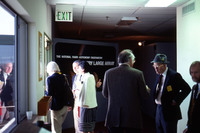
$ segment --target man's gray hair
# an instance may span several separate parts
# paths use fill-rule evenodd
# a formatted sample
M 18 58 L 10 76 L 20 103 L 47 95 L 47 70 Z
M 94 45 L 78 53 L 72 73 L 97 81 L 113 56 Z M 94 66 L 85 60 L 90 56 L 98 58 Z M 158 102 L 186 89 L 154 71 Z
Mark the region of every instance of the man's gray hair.
M 135 57 L 132 51 L 133 50 L 128 49 L 124 49 L 126 50 L 121 51 L 118 56 L 118 64 L 126 63 L 130 62 L 130 60 L 134 61 L 135 59 Z
M 47 66 L 47 73 L 58 72 L 60 72 L 60 69 L 57 63 L 53 61 L 52 61 L 48 63 Z

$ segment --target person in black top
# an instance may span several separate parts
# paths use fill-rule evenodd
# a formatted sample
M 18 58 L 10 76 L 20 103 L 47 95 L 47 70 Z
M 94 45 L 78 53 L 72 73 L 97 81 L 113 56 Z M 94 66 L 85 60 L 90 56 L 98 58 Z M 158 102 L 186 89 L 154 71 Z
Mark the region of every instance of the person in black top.
M 62 124 L 64 121 L 67 115 L 68 111 L 69 111 L 73 108 L 66 105 L 68 104 L 67 100 L 67 89 L 69 89 L 67 85 L 66 80 L 64 75 L 60 73 L 60 71 L 59 67 L 56 62 L 51 61 L 51 62 L 48 63 L 47 68 L 47 73 L 49 74 L 49 78 L 48 76 L 46 82 L 47 86 L 46 95 L 48 96 L 52 96 L 51 107 L 50 106 L 51 112 L 51 127 L 52 133 L 62 133 Z

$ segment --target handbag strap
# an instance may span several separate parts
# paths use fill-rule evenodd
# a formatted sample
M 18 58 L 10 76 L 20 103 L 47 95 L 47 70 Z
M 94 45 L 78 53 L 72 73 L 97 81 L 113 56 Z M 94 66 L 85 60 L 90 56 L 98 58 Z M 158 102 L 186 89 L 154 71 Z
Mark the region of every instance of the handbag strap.
M 70 84 L 69 86 L 69 82 L 66 75 L 64 74 L 63 74 L 65 78 L 66 83 L 71 90 Z

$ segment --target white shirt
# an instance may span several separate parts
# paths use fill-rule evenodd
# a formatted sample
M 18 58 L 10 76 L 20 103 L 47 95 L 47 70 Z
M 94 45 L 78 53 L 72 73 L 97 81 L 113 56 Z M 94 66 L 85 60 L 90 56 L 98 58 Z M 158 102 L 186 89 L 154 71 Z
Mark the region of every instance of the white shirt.
M 93 75 L 89 73 L 86 73 L 82 75 L 81 80 L 81 81 L 78 80 L 76 81 L 78 86 L 76 92 L 75 91 L 76 98 L 76 102 L 75 103 L 79 104 L 77 105 L 81 107 L 92 108 L 97 107 L 96 92 L 96 85 L 95 80 Z
M 6 82 L 8 75 L 7 73 L 3 72 L 4 78 L 4 82 L 6 85 Z
M 157 99 L 155 99 L 155 103 L 158 104 L 162 105 L 161 104 L 161 98 L 164 85 L 167 74 L 168 68 L 167 66 L 166 69 L 162 74 L 163 75 L 162 79 L 161 83 L 162 82 L 161 90 L 158 95 Z M 158 85 L 157 84 L 156 91 L 158 89 Z
M 198 91 L 196 96 L 196 100 L 197 99 L 200 92 L 200 83 L 198 83 Z M 194 96 L 195 93 L 195 89 L 193 94 Z

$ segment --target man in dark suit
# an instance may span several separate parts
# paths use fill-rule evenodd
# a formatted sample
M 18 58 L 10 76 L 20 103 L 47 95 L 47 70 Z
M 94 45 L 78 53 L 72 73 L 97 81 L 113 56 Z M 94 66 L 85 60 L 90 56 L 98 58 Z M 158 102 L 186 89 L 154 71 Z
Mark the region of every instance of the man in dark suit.
M 193 81 L 197 83 L 192 87 L 192 91 L 190 103 L 188 111 L 188 117 L 187 128 L 182 132 L 185 133 L 200 133 L 200 129 L 199 125 L 200 121 L 200 98 L 199 94 L 200 86 L 200 61 L 195 61 L 191 64 L 190 69 L 190 74 L 192 78 Z
M 142 127 L 142 120 L 141 101 L 149 97 L 149 93 L 148 93 L 143 74 L 143 72 L 134 68 L 132 68 L 134 63 L 135 63 L 135 57 L 131 50 L 126 49 L 121 52 L 118 56 L 118 60 L 119 66 L 110 69 L 105 72 L 103 85 L 102 89 L 102 93 L 104 97 L 108 99 L 108 108 L 106 117 L 105 124 L 108 128 L 109 133 L 122 133 L 126 130 L 126 133 L 141 133 Z
M 13 105 L 13 78 L 11 72 L 12 74 L 13 65 L 10 61 L 9 63 L 6 63 L 2 65 L 2 70 L 3 70 L 0 75 L 0 79 L 3 83 L 3 85 L 1 89 L 2 89 L 0 95 L 2 104 L 5 104 L 5 106 L 12 105 Z
M 167 67 L 168 62 L 167 60 L 167 56 L 164 54 L 157 54 L 154 59 L 151 63 L 153 63 L 153 66 L 157 75 L 156 85 L 155 86 L 153 92 L 154 99 L 157 106 L 156 109 L 156 129 L 157 133 L 177 133 L 177 124 L 178 120 L 182 118 L 180 107 L 180 105 L 185 98 L 186 98 L 190 91 L 191 90 L 189 85 L 183 79 L 180 74 L 171 69 Z
M 14 106 L 14 97 L 13 93 L 14 85 L 14 81 L 12 73 L 13 67 L 13 63 L 11 62 L 6 62 L 8 63 L 2 64 L 2 70 L 0 74 L 0 82 L 1 80 L 0 93 L 1 105 L 6 107 L 6 111 L 2 111 L 6 113 L 3 113 L 2 116 L 3 118 L 1 119 L 10 119 L 15 116 L 13 115 L 11 116 L 9 115 L 14 113 L 13 104 Z

